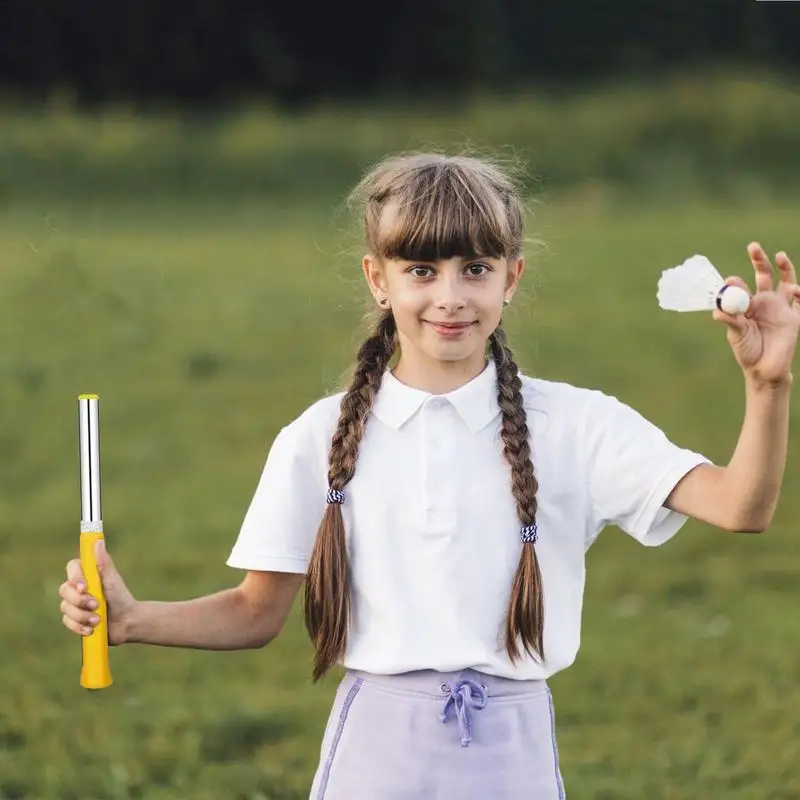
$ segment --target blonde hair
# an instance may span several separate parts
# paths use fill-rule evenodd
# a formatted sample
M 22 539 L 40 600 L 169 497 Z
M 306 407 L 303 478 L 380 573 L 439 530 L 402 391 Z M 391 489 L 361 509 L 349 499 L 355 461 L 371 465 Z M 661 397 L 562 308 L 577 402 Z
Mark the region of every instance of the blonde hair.
M 366 243 L 373 255 L 431 262 L 456 256 L 520 257 L 524 241 L 524 209 L 518 189 L 508 173 L 486 160 L 463 156 L 414 154 L 388 158 L 369 171 L 355 188 L 350 199 L 362 209 Z M 312 552 L 305 587 L 305 623 L 315 650 L 313 676 L 316 681 L 344 656 L 351 616 L 350 595 L 350 569 L 342 510 L 337 503 L 327 505 Z M 373 332 L 360 347 L 351 383 L 342 399 L 340 415 L 330 448 L 328 478 L 330 489 L 343 491 L 355 473 L 359 445 L 383 376 L 397 347 L 396 327 L 391 310 L 380 314 Z M 510 470 L 511 490 L 522 526 L 535 525 L 538 483 L 534 473 L 520 377 L 504 331 L 499 325 L 489 338 L 490 352 L 496 366 L 498 401 L 502 416 L 501 439 Z M 522 651 L 543 660 L 544 607 L 541 574 L 533 542 L 524 544 L 511 588 L 505 624 L 506 651 L 512 661 L 520 660 Z

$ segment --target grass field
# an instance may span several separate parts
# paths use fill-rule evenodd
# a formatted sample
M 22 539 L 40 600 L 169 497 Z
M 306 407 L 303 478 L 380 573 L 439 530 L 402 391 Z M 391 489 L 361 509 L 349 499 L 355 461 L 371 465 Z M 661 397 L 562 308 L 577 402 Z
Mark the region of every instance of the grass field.
M 57 593 L 66 560 L 77 551 L 79 514 L 76 396 L 83 392 L 99 392 L 102 408 L 104 518 L 110 551 L 135 594 L 143 599 L 184 599 L 230 586 L 240 575 L 224 566 L 276 431 L 322 394 L 335 390 L 356 349 L 366 294 L 359 276 L 360 249 L 349 220 L 334 211 L 340 186 L 307 173 L 305 192 L 160 192 L 150 198 L 112 186 L 114 142 L 137 137 L 136 126 L 109 133 L 83 165 L 93 190 L 80 191 L 81 162 L 71 165 L 70 147 L 48 150 L 57 139 L 48 126 L 32 141 L 33 122 L 22 120 L 17 151 L 11 125 L 0 136 L 0 245 L 0 405 L 3 423 L 0 432 L 0 653 L 0 800 L 293 800 L 306 797 L 337 677 L 310 686 L 310 651 L 297 607 L 282 637 L 262 652 L 215 654 L 128 646 L 111 652 L 115 687 L 92 695 L 78 687 L 80 646 L 60 625 Z M 788 800 L 800 797 L 800 681 L 796 520 L 800 514 L 799 407 L 796 396 L 783 500 L 772 528 L 764 536 L 734 536 L 691 521 L 669 545 L 651 551 L 609 528 L 590 552 L 582 649 L 575 666 L 553 679 L 562 767 L 570 800 Z M 744 247 L 754 239 L 800 258 L 800 200 L 777 200 L 747 172 L 736 190 L 710 200 L 708 191 L 626 196 L 582 181 L 536 205 L 529 232 L 546 244 L 531 252 L 525 291 L 510 310 L 507 324 L 520 364 L 531 374 L 603 389 L 637 408 L 676 441 L 725 464 L 736 442 L 743 411 L 743 383 L 720 328 L 704 315 L 674 316 L 657 310 L 654 287 L 661 269 L 702 251 L 725 272 L 751 277 Z M 344 158 L 337 181 L 359 177 Z M 158 140 L 152 150 L 166 159 L 172 139 Z M 48 163 L 61 170 L 47 193 Z M 746 148 L 758 167 L 758 134 Z M 704 119 L 704 103 L 695 99 L 687 107 Z M 608 153 L 615 127 L 605 120 Z M 591 103 L 575 115 L 592 120 Z M 107 144 L 112 166 L 97 156 Z M 787 164 L 784 188 L 796 175 Z M 91 140 L 85 128 L 73 141 Z M 208 174 L 226 175 L 224 163 Z
M 274 433 L 315 398 L 333 389 L 357 342 L 363 295 L 351 246 L 329 206 L 258 204 L 229 208 L 211 203 L 91 206 L 53 204 L 9 206 L 0 220 L 3 406 L 0 562 L 0 634 L 4 655 L 0 668 L 0 798 L 87 798 L 300 798 L 310 779 L 336 679 L 310 687 L 308 645 L 296 613 L 282 637 L 264 652 L 216 654 L 131 647 L 112 652 L 115 688 L 93 695 L 78 688 L 79 643 L 60 628 L 56 592 L 65 563 L 77 546 L 76 394 L 98 391 L 103 407 L 104 511 L 110 548 L 134 592 L 142 598 L 178 599 L 220 589 L 238 578 L 224 565 Z M 764 537 L 730 536 L 692 522 L 665 548 L 645 551 L 613 528 L 591 550 L 583 647 L 576 666 L 553 679 L 564 775 L 573 798 L 714 798 L 783 800 L 800 797 L 800 705 L 797 694 L 798 587 L 794 520 L 800 512 L 798 436 L 794 430 L 784 496 L 773 528 Z M 657 311 L 653 294 L 658 271 L 699 249 L 728 271 L 748 274 L 744 246 L 756 237 L 769 248 L 800 252 L 796 206 L 647 208 L 606 205 L 598 197 L 543 205 L 531 225 L 548 246 L 532 260 L 526 300 L 515 305 L 509 324 L 520 360 L 529 372 L 601 388 L 636 406 L 677 440 L 723 463 L 733 449 L 742 412 L 742 383 L 721 331 L 705 316 L 678 317 Z

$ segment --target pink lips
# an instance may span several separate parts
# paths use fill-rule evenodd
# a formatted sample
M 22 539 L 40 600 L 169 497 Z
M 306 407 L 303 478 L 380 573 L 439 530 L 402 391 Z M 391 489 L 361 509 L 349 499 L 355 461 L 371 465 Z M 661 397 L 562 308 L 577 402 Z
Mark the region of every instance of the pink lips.
M 464 334 L 475 323 L 471 322 L 435 322 L 429 321 L 428 324 L 430 324 L 438 335 L 447 338 L 457 338 Z

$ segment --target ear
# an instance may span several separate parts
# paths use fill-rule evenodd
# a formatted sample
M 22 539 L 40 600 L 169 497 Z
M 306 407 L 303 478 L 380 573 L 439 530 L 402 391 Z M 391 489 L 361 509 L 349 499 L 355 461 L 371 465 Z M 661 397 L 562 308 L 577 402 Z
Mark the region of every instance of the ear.
M 523 257 L 508 261 L 508 267 L 504 297 L 505 300 L 510 301 L 516 291 L 525 268 L 525 262 Z
M 362 268 L 371 292 L 376 301 L 387 294 L 387 289 L 385 277 L 382 266 L 377 258 L 369 254 L 364 256 L 362 263 Z

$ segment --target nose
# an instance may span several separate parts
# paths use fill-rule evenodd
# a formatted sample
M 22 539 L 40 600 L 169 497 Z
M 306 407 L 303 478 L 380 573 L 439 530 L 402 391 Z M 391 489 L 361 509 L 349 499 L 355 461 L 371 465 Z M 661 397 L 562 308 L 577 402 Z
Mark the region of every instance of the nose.
M 436 297 L 435 304 L 438 309 L 448 314 L 452 314 L 465 307 L 466 303 L 464 296 L 463 289 L 458 278 L 445 275 L 438 283 L 438 291 Z

